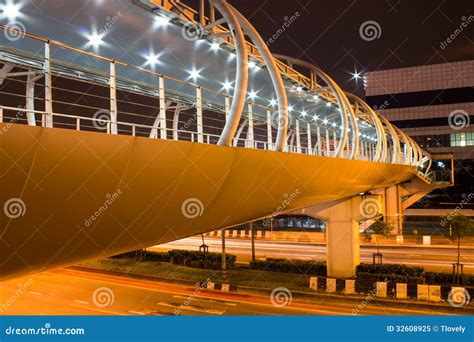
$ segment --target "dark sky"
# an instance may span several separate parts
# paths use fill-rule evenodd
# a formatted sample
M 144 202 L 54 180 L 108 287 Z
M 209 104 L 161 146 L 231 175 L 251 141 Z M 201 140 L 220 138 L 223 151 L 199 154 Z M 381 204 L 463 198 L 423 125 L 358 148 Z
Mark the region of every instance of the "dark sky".
M 346 90 L 356 91 L 359 95 L 363 95 L 362 82 L 354 82 L 349 74 L 355 70 L 376 70 L 474 59 L 474 1 L 470 0 L 329 0 L 322 1 L 309 0 L 228 0 L 250 20 L 260 33 L 264 40 L 268 40 L 285 23 L 285 17 L 290 17 L 298 11 L 299 17 L 270 46 L 271 52 L 285 54 L 307 60 L 320 67 L 336 80 Z M 379 37 L 369 41 L 362 39 L 359 30 L 362 24 L 367 21 L 374 21 L 380 26 Z M 457 37 L 443 49 L 439 46 L 453 33 Z M 458 34 L 454 33 L 456 29 L 463 30 Z M 466 27 L 462 27 L 463 20 Z

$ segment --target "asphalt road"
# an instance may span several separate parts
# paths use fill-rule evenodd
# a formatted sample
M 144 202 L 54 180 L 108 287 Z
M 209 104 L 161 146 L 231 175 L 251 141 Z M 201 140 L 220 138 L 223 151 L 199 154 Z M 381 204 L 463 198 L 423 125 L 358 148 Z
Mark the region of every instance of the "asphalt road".
M 452 263 L 456 262 L 457 256 L 457 249 L 453 246 L 441 246 L 433 245 L 429 246 L 417 245 L 409 245 L 405 246 L 395 245 L 385 245 L 380 248 L 385 263 L 401 263 L 409 265 L 416 265 L 423 266 L 426 270 L 452 272 Z M 326 259 L 326 247 L 321 244 L 316 244 L 295 242 L 260 240 L 255 240 L 256 257 L 264 259 L 268 257 L 279 258 L 309 260 L 315 260 L 322 261 Z M 237 262 L 248 262 L 251 258 L 251 244 L 250 239 L 226 238 L 226 252 L 237 255 Z M 197 250 L 202 243 L 201 237 L 191 237 L 150 248 L 149 250 L 189 249 Z M 474 248 L 463 248 L 461 255 L 461 262 L 465 265 L 464 269 L 466 273 L 474 273 Z M 376 247 L 368 246 L 361 246 L 361 261 L 366 262 L 372 262 L 372 254 L 376 251 Z M 221 252 L 221 239 L 205 237 L 205 242 L 209 247 L 209 251 L 214 252 Z
M 59 269 L 0 283 L 0 315 L 173 315 L 177 312 L 182 315 L 350 315 L 359 302 L 335 300 L 329 297 L 321 299 L 293 299 L 284 306 L 273 306 L 269 296 L 246 293 L 230 293 L 219 291 L 198 291 L 194 285 L 178 285 L 146 280 L 128 278 L 98 273 L 93 273 L 67 269 Z M 437 314 L 428 308 L 414 309 L 380 306 L 369 299 L 368 304 L 358 308 L 360 315 L 416 315 Z

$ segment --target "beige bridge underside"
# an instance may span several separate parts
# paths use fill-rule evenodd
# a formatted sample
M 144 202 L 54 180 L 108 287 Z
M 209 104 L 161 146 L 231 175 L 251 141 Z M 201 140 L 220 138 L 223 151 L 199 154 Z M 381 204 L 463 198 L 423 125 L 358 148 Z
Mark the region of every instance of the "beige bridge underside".
M 347 197 L 365 191 L 408 180 L 416 176 L 414 167 L 240 148 L 126 136 L 48 128 L 0 124 L 0 171 L 1 207 L 10 198 L 21 198 L 27 208 L 23 216 L 11 220 L 1 211 L 0 230 L 0 278 L 4 279 L 50 268 L 68 265 L 101 256 L 108 256 L 246 222 L 271 215 L 275 210 L 279 213 Z M 182 203 L 189 198 L 198 198 L 203 204 L 203 214 L 193 219 L 185 217 L 182 212 Z M 119 189 L 121 194 L 103 211 L 108 194 L 114 195 Z M 96 221 L 88 226 L 84 222 L 98 210 L 102 211 Z

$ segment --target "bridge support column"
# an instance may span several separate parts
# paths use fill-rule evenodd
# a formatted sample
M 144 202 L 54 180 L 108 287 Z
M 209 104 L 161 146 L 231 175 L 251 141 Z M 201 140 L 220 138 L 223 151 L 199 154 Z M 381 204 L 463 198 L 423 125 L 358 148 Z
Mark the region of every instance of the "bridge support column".
M 352 207 L 354 200 L 350 199 L 334 205 L 329 211 L 329 216 L 327 220 L 326 238 L 327 250 L 327 271 L 328 277 L 342 278 L 354 276 L 356 266 L 360 264 L 359 222 L 354 219 Z
M 392 226 L 392 235 L 401 235 L 403 232 L 403 217 L 402 196 L 400 186 L 402 186 L 398 184 L 385 188 L 384 193 L 385 202 L 384 219 L 386 222 Z
M 297 213 L 310 216 L 326 221 L 327 226 L 326 231 L 327 259 L 327 273 L 329 277 L 341 278 L 354 276 L 356 268 L 360 263 L 360 250 L 359 227 L 360 222 L 367 219 L 367 214 L 374 215 L 378 214 L 378 208 L 383 196 L 379 195 L 363 195 L 306 208 Z

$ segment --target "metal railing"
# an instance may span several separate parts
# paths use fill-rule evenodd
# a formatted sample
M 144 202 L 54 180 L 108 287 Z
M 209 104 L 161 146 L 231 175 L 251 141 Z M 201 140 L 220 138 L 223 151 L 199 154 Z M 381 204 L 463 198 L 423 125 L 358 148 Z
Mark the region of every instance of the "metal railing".
M 163 74 L 115 60 L 57 42 L 22 32 L 25 38 L 44 43 L 44 54 L 33 54 L 10 47 L 0 49 L 0 62 L 14 66 L 16 71 L 6 75 L 0 94 L 5 95 L 9 102 L 1 104 L 3 122 L 92 131 L 102 131 L 107 133 L 216 144 L 224 126 L 232 96 Z M 333 157 L 337 146 L 337 129 L 326 122 L 325 126 L 316 121 L 293 117 L 287 144 L 286 152 Z M 273 149 L 278 125 L 276 113 L 271 108 L 248 101 L 233 146 L 269 150 Z M 110 68 L 108 73 L 92 68 L 52 59 L 52 47 L 108 63 Z M 370 161 L 374 160 L 376 141 L 361 139 L 357 159 Z M 136 81 L 119 75 L 119 68 L 152 77 L 154 83 Z M 43 80 L 44 92 L 43 96 L 34 93 L 35 85 L 29 78 L 31 74 Z M 13 83 L 27 87 L 26 94 L 19 92 L 8 85 Z M 349 158 L 352 146 L 348 141 L 341 157 Z M 405 153 L 401 160 L 407 164 L 412 162 Z M 33 108 L 39 104 L 44 104 L 44 111 Z M 22 103 L 22 108 L 14 107 L 18 102 Z M 5 30 L 13 30 L 9 27 L 0 25 Z M 89 87 L 87 91 L 81 90 L 85 85 Z M 387 158 L 384 162 L 390 163 L 391 158 Z M 73 96 L 76 100 L 67 100 Z M 176 111 L 182 105 L 182 110 Z

